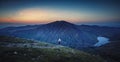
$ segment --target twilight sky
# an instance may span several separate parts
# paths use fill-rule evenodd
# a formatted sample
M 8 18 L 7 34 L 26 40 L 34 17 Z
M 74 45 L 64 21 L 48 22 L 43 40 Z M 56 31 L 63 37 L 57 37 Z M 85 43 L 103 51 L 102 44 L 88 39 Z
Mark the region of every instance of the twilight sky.
M 0 3 L 0 23 L 3 24 L 8 23 L 6 24 L 11 23 L 16 24 L 14 23 L 27 24 L 31 24 L 46 23 L 58 20 L 65 20 L 69 22 L 78 23 L 76 24 L 85 23 L 108 23 L 120 23 L 120 15 L 119 13 L 120 9 L 120 5 L 118 0 L 1 0 Z

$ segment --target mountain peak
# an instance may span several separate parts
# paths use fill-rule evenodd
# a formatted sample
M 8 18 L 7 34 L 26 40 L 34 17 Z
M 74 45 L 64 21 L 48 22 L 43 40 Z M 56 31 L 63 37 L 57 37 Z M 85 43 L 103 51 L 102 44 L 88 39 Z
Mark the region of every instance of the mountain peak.
M 61 21 L 56 21 L 46 24 L 47 25 L 57 27 L 71 27 L 75 25 L 71 23 L 63 20 L 59 20 Z
M 70 28 L 73 28 L 74 27 L 75 29 L 75 25 L 69 22 L 62 20 L 59 21 L 57 21 L 51 22 L 47 24 L 42 25 L 42 27 L 44 27 L 54 29 L 63 29 L 68 28 L 66 29 Z M 41 28 L 41 26 L 37 28 L 37 29 Z
M 64 20 L 60 20 L 58 21 L 51 22 L 54 23 L 71 23 Z
M 47 24 L 51 24 L 60 25 L 75 25 L 71 23 L 63 20 L 59 20 L 61 21 L 55 21 Z

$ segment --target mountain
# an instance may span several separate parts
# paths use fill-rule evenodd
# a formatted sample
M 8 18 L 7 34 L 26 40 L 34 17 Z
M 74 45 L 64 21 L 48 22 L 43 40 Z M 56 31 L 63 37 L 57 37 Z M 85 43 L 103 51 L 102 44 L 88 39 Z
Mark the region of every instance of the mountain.
M 52 45 L 52 46 L 51 48 L 51 44 L 40 42 L 35 42 L 37 41 L 32 40 L 32 41 L 24 39 L 13 37 L 0 36 L 0 62 L 102 62 L 106 61 L 101 58 L 102 57 L 92 55 L 81 51 L 70 48 L 63 46 L 64 47 L 59 47 L 59 45 Z M 34 41 L 35 43 L 36 44 L 32 47 L 20 47 L 25 44 L 26 44 L 27 41 L 27 45 L 28 44 L 32 42 L 34 45 Z M 15 46 L 15 45 L 19 46 L 17 45 L 20 44 L 22 45 L 18 47 L 14 47 L 10 46 L 8 48 L 7 44 L 8 45 L 10 44 Z M 41 48 L 34 48 L 35 46 L 36 45 L 40 47 Z M 6 45 L 6 46 L 2 46 L 2 45 Z M 23 42 L 24 41 L 26 42 Z
M 94 26 L 84 25 L 79 25 L 79 29 L 86 31 L 90 33 L 94 33 L 95 35 L 100 36 L 106 37 L 110 39 L 110 41 L 113 41 L 120 40 L 120 27 L 112 27 L 102 26 L 92 25 Z
M 58 44 L 58 39 L 61 39 L 61 45 L 68 46 L 70 47 L 79 49 L 85 47 L 91 47 L 98 42 L 97 38 L 100 34 L 100 36 L 105 36 L 106 38 L 106 36 L 112 39 L 117 39 L 113 37 L 115 36 L 113 35 L 118 35 L 118 39 L 119 39 L 120 29 L 118 28 L 103 27 L 95 26 L 81 25 L 77 25 L 64 21 L 54 21 L 56 22 L 47 23 L 49 24 L 37 25 L 29 26 L 15 27 L 11 27 L 0 29 L 0 35 L 5 35 L 19 37 L 24 38 L 37 40 L 45 42 L 53 43 L 54 44 Z

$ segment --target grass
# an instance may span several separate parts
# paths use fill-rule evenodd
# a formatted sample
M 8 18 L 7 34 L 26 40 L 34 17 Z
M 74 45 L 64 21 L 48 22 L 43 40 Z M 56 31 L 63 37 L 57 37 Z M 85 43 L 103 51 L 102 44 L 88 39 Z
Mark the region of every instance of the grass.
M 97 56 L 91 55 L 87 53 L 77 50 L 67 47 L 51 48 L 31 48 L 33 47 L 28 48 L 12 47 L 0 47 L 0 62 L 104 62 L 104 61 L 101 57 Z M 5 40 L 8 41 L 6 40 L 10 41 L 7 43 L 15 43 L 13 42 L 17 43 L 21 43 L 22 42 L 23 44 L 23 41 L 29 42 L 29 41 L 24 39 L 17 38 L 17 40 L 16 42 L 16 38 L 12 37 L 1 37 L 0 39 L 1 41 Z M 57 46 L 52 44 L 41 42 L 40 42 L 36 45 L 41 46 L 48 46 L 46 47 Z M 35 42 L 33 41 L 31 41 L 30 42 L 31 42 Z
M 69 48 L 65 47 L 67 48 L 62 47 L 60 48 L 43 48 L 45 49 L 41 48 L 37 49 L 39 48 L 15 48 L 15 47 L 13 48 L 9 47 L 11 48 L 7 47 L 0 47 L 0 62 L 104 62 L 103 59 L 99 58 L 101 57 L 93 56 L 91 55 L 80 51 Z M 15 53 L 16 52 L 18 53 Z
M 20 38 L 7 36 L 0 36 L 0 42 L 4 42 L 13 43 L 33 43 L 35 41 L 29 40 L 28 40 Z

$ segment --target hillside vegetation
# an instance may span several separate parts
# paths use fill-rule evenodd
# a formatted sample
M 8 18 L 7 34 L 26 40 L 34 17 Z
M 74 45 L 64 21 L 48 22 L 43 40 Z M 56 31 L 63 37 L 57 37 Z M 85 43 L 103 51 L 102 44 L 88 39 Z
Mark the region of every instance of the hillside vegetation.
M 101 57 L 97 56 L 91 55 L 87 53 L 77 50 L 63 46 L 64 47 L 60 47 L 57 45 L 53 45 L 52 44 L 50 46 L 48 43 L 39 42 L 39 46 L 45 47 L 49 47 L 47 48 L 35 48 L 31 47 L 27 48 L 21 47 L 10 47 L 2 46 L 0 45 L 1 46 L 0 49 L 0 62 L 104 62 L 104 61 Z M 16 38 L 12 37 L 8 37 L 10 38 L 3 36 L 5 37 L 0 37 L 1 38 L 0 41 L 7 40 L 5 41 L 9 40 L 9 42 L 7 42 L 8 44 L 12 42 L 17 42 L 16 40 L 13 39 L 16 39 Z M 30 42 L 28 40 L 17 38 L 18 41 L 19 40 L 21 40 L 21 42 L 24 41 Z M 31 42 L 35 42 L 34 41 L 30 41 Z M 47 46 L 44 44 L 48 44 Z M 12 38 L 11 39 L 11 40 L 8 39 Z M 20 43 L 20 41 L 19 42 L 17 43 Z

